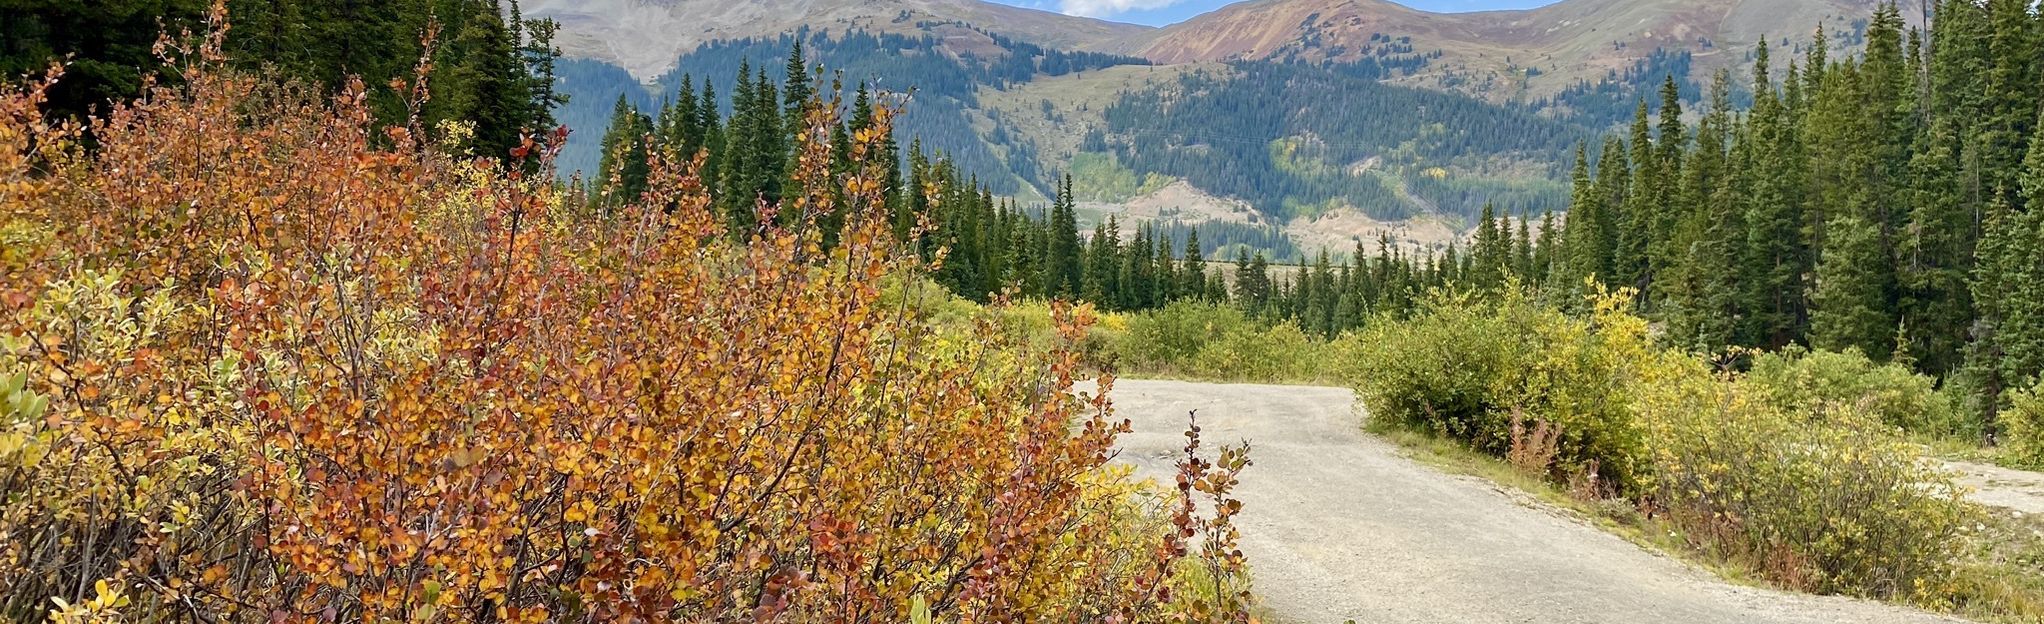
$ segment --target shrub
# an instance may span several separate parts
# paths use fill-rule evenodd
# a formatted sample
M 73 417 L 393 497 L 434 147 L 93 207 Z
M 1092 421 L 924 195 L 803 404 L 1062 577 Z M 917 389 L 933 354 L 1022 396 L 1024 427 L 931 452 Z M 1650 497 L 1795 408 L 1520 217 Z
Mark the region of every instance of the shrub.
M 1659 383 L 1639 388 L 1640 415 L 1648 424 L 1658 485 L 1651 497 L 1697 548 L 1754 566 L 1779 583 L 1810 591 L 1880 597 L 1935 597 L 1945 590 L 1963 543 L 1961 532 L 1975 512 L 1953 480 L 1915 446 L 1897 438 L 1878 415 L 1857 404 L 1838 404 L 1824 421 L 1812 423 L 1810 414 L 1784 411 L 1754 386 L 1718 379 L 1697 362 L 1678 368 Z
M 1756 356 L 1746 379 L 1757 385 L 1758 391 L 1778 408 L 1788 412 L 1821 415 L 1841 411 L 1873 415 L 1881 422 L 1913 432 L 1938 435 L 1964 434 L 1959 405 L 1946 394 L 1938 391 L 1936 379 L 1918 374 L 1901 364 L 1878 365 L 1857 351 L 1838 352 L 1790 350 Z
M 1594 296 L 1588 318 L 1569 318 L 1508 292 L 1494 299 L 1437 294 L 1409 321 L 1379 321 L 1361 340 L 1355 384 L 1372 417 L 1449 436 L 1535 473 L 1557 464 L 1547 475 L 1590 497 L 1613 492 L 1674 524 L 1698 550 L 1751 565 L 1782 584 L 1820 592 L 1935 598 L 1948 589 L 1963 542 L 1959 533 L 1976 512 L 1951 480 L 1884 421 L 1909 410 L 1913 402 L 1887 393 L 1918 380 L 1894 378 L 1879 368 L 1826 359 L 1803 363 L 1764 361 L 1766 382 L 1719 375 L 1699 356 L 1652 348 L 1645 321 L 1627 312 L 1627 294 Z M 1776 395 L 1782 380 L 1798 378 L 1783 371 L 1810 370 L 1810 387 L 1850 400 L 1790 402 Z M 1867 372 L 1873 380 L 1846 379 L 1840 369 Z
M 1370 415 L 1465 441 L 1477 450 L 1504 458 L 1512 450 L 1514 413 L 1553 428 L 1556 468 L 1565 473 L 1595 470 L 1608 485 L 1627 490 L 1638 480 L 1643 441 L 1623 395 L 1629 368 L 1645 345 L 1644 324 L 1631 322 L 1614 312 L 1594 321 L 1575 319 L 1542 307 L 1519 294 L 1508 294 L 1494 301 L 1466 295 L 1435 295 L 1409 320 L 1380 319 L 1359 339 L 1353 381 Z M 1618 306 L 1614 297 L 1601 305 Z
M 1181 369 L 1196 366 L 1196 359 L 1209 344 L 1220 337 L 1250 325 L 1251 321 L 1237 308 L 1232 306 L 1180 301 L 1155 310 L 1128 316 L 1126 334 L 1117 340 L 1115 348 L 1121 362 L 1133 368 L 1144 370 L 1160 370 Z
M 1288 321 L 1265 329 L 1244 325 L 1232 328 L 1204 346 L 1193 360 L 1193 371 L 1206 377 L 1265 383 L 1312 379 L 1316 374 L 1314 365 L 1316 345 L 1295 323 Z
M 1340 355 L 1353 351 L 1356 338 L 1350 337 L 1328 343 L 1307 334 L 1293 321 L 1270 325 L 1249 317 L 1236 307 L 1194 302 L 1177 302 L 1155 310 L 1125 316 L 1125 331 L 1106 331 L 1105 356 L 1098 359 L 1111 367 L 1129 372 L 1187 376 L 1217 381 L 1267 383 L 1309 383 L 1333 380 L 1347 363 Z
M 2031 468 L 2044 468 L 2044 382 L 2027 391 L 2012 393 L 2009 407 L 1998 414 L 1997 419 L 2003 435 L 2000 439 L 2003 457 L 2010 463 Z
M 76 128 L 46 124 L 37 111 L 44 85 L 0 92 L 0 367 L 6 398 L 0 444 L 0 621 L 39 619 L 52 604 L 80 618 L 116 608 L 136 620 L 755 621 L 903 621 L 918 602 L 941 621 L 1164 621 L 1196 526 L 1224 532 L 1227 516 L 1184 518 L 1152 533 L 1126 532 L 1126 486 L 1105 465 L 1125 421 L 1111 420 L 1107 400 L 1072 398 L 1090 313 L 1055 305 L 1046 315 L 1055 343 L 1043 348 L 1007 337 L 991 314 L 949 331 L 903 305 L 884 305 L 885 276 L 920 271 L 912 257 L 896 256 L 880 183 L 893 163 L 867 158 L 887 131 L 891 110 L 853 140 L 854 166 L 834 172 L 825 140 L 835 106 L 813 105 L 780 216 L 736 242 L 690 168 L 655 159 L 647 194 L 606 214 L 587 214 L 564 200 L 551 172 L 456 154 L 416 141 L 416 129 L 370 127 L 359 84 L 330 100 L 216 70 L 218 31 L 171 86 L 110 110 L 85 149 Z M 1214 469 L 1187 453 L 1187 480 L 1234 479 L 1235 455 Z M 814 223 L 829 212 L 846 216 L 841 244 L 826 248 Z M 1208 607 L 1202 620 L 1239 615 Z

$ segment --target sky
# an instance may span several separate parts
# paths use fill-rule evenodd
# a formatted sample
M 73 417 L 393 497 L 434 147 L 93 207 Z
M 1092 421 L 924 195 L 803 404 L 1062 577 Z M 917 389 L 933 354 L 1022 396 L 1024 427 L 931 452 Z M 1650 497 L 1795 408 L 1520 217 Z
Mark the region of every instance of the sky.
M 1235 0 L 993 0 L 1001 3 L 1069 14 L 1124 22 L 1158 26 L 1173 24 L 1229 4 Z M 1428 11 L 1449 12 L 1531 8 L 1553 3 L 1558 0 L 1392 0 L 1401 4 Z

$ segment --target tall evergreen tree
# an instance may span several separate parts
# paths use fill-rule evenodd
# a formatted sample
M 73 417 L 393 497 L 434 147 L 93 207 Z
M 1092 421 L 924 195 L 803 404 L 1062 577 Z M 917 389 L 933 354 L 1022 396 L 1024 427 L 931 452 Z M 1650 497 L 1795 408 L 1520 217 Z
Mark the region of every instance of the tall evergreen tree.
M 1078 235 L 1074 202 L 1071 189 L 1071 177 L 1067 174 L 1060 183 L 1058 193 L 1052 207 L 1045 256 L 1046 268 L 1046 293 L 1056 297 L 1073 298 L 1080 294 L 1082 286 L 1081 247 Z
M 1756 95 L 1748 132 L 1752 142 L 1751 199 L 1744 219 L 1747 229 L 1744 251 L 1744 305 L 1749 315 L 1745 333 L 1757 347 L 1781 348 L 1799 341 L 1806 331 L 1807 311 L 1805 296 L 1812 254 L 1804 240 L 1804 217 L 1801 202 L 1801 157 L 1797 133 L 1786 105 L 1775 91 L 1769 71 L 1769 46 L 1763 41 L 1757 46 L 1753 90 Z

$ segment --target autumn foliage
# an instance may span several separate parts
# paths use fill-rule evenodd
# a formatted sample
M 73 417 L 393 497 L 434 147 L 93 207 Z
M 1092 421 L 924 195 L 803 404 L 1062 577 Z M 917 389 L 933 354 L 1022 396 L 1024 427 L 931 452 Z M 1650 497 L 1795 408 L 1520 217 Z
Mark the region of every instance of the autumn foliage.
M 921 604 L 941 622 L 1243 620 L 1241 595 L 1195 600 L 1183 569 L 1206 568 L 1206 584 L 1240 590 L 1241 562 L 1226 520 L 1240 508 L 1225 495 L 1247 460 L 1232 451 L 1214 466 L 1189 453 L 1177 498 L 1152 495 L 1108 466 L 1116 434 L 1128 430 L 1104 398 L 1069 394 L 1080 367 L 1071 349 L 1041 351 L 1003 339 L 990 322 L 972 336 L 936 331 L 882 284 L 925 268 L 895 253 L 880 188 L 888 164 L 865 156 L 888 124 L 853 137 L 856 168 L 833 174 L 827 149 L 835 103 L 812 105 L 785 202 L 766 207 L 749 240 L 733 241 L 684 155 L 656 154 L 645 195 L 596 215 L 565 199 L 550 175 L 459 151 L 459 131 L 376 127 L 358 85 L 332 98 L 220 69 L 212 40 L 165 52 L 183 67 L 182 82 L 107 111 L 86 127 L 46 120 L 37 109 L 48 81 L 0 93 L 0 382 L 0 479 L 0 620 L 91 619 L 438 621 L 908 621 Z M 1056 318 L 1067 342 L 1082 338 L 1090 311 L 1060 307 Z M 842 242 L 826 249 L 816 220 L 843 214 Z M 537 136 L 513 156 L 544 161 L 558 136 Z M 1219 518 L 1199 519 L 1194 489 L 1218 503 Z M 424 99 L 431 73 L 423 67 L 408 89 Z

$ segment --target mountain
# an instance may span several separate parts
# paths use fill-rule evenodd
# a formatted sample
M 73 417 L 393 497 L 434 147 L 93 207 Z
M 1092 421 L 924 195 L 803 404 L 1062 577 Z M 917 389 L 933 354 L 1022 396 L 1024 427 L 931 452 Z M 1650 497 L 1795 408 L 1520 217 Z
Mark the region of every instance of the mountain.
M 852 29 L 901 34 L 925 34 L 942 24 L 966 24 L 1044 46 L 1069 50 L 1128 48 L 1131 41 L 1144 41 L 1156 29 L 973 0 L 592 0 L 542 0 L 525 6 L 528 15 L 556 20 L 561 26 L 557 42 L 568 58 L 597 59 L 624 69 L 647 82 L 674 68 L 677 57 L 711 41 L 769 37 L 800 29 L 837 33 Z
M 1230 228 L 1231 239 L 1283 238 L 1264 249 L 1345 249 L 1389 235 L 1400 245 L 1441 247 L 1488 205 L 1521 219 L 1567 208 L 1568 165 L 1575 147 L 1631 119 L 1635 103 L 1672 74 L 1691 105 L 1718 68 L 1744 69 L 1759 39 L 1798 57 L 1820 23 L 1836 49 L 1858 48 L 1877 0 L 1571 0 L 1532 10 L 1437 15 L 1380 0 L 1251 0 L 1161 30 L 1073 17 L 973 0 L 539 0 L 527 13 L 560 21 L 561 85 L 573 98 L 556 116 L 575 130 L 561 162 L 567 171 L 594 169 L 602 129 L 619 97 L 650 113 L 675 97 L 684 75 L 729 97 L 741 65 L 775 79 L 795 41 L 848 87 L 862 83 L 893 95 L 908 113 L 897 128 L 902 145 L 918 144 L 999 194 L 1029 204 L 1045 201 L 1065 174 L 1073 176 L 1084 221 L 1122 218 Z
M 1543 98 L 1573 84 L 1624 71 L 1657 51 L 1693 53 L 1702 71 L 1745 62 L 1753 45 L 1763 39 L 1774 45 L 1802 46 L 1821 23 L 1841 47 L 1855 43 L 1879 0 L 1569 0 L 1537 9 L 1446 14 L 1414 10 L 1386 0 L 1255 0 L 1231 5 L 1151 34 L 1135 51 L 1159 63 L 1253 59 L 1351 62 L 1400 52 L 1433 55 L 1426 69 L 1394 80 L 1403 84 L 1485 95 L 1494 100 Z

